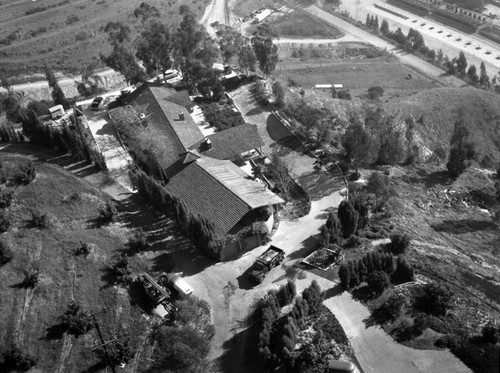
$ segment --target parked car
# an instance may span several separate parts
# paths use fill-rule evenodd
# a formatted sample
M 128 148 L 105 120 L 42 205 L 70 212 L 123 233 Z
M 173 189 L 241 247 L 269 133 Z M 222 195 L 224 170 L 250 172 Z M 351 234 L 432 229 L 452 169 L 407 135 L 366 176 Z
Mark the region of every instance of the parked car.
M 96 111 L 100 110 L 104 105 L 104 98 L 100 96 L 97 96 L 92 102 L 90 106 L 90 109 Z

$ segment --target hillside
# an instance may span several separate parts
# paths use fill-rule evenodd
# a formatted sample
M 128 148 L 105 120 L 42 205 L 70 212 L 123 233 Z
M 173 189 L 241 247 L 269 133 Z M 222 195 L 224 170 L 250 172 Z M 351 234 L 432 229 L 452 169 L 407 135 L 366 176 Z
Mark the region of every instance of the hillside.
M 0 354 L 11 342 L 18 345 L 22 351 L 38 357 L 37 372 L 75 372 L 91 368 L 98 372 L 102 368 L 101 357 L 90 349 L 100 342 L 94 329 L 77 338 L 61 332 L 57 327 L 59 323 L 58 318 L 71 300 L 76 301 L 82 308 L 91 312 L 99 312 L 105 306 L 108 312 L 97 316 L 104 338 L 109 340 L 116 334 L 129 333 L 134 346 L 149 331 L 140 308 L 132 305 L 127 292 L 112 285 L 113 278 L 108 269 L 117 251 L 123 249 L 125 240 L 129 237 L 129 230 L 119 223 L 103 227 L 98 223 L 99 211 L 109 199 L 98 190 L 59 167 L 43 162 L 34 162 L 37 173 L 35 180 L 27 185 L 9 183 L 14 192 L 11 206 L 3 209 L 11 223 L 11 228 L 0 236 L 2 243 L 10 243 L 15 259 L 0 268 L 0 311 L 2 315 L 0 322 L 0 340 L 7 342 L 0 345 Z M 28 161 L 25 157 L 1 154 L 0 159 L 3 172 L 12 173 Z M 40 268 L 40 284 L 33 289 L 23 287 L 23 270 L 35 264 Z M 47 214 L 50 218 L 50 224 L 47 228 L 35 227 L 31 221 L 32 210 Z M 82 242 L 95 245 L 88 255 L 75 255 L 75 250 L 80 247 Z M 135 270 L 141 270 L 140 265 L 131 259 L 130 264 Z
M 391 111 L 399 112 L 405 115 L 412 114 L 417 121 L 417 130 L 427 146 L 433 150 L 439 145 L 447 149 L 455 123 L 462 113 L 468 126 L 472 138 L 476 146 L 476 160 L 486 167 L 495 167 L 494 162 L 500 161 L 500 96 L 490 92 L 470 87 L 466 88 L 440 88 L 425 90 L 413 95 L 391 101 L 385 105 Z
M 98 58 L 100 53 L 107 53 L 110 49 L 103 28 L 110 21 L 122 21 L 132 29 L 132 41 L 135 37 L 135 29 L 140 25 L 140 21 L 134 17 L 133 12 L 144 1 L 140 0 L 47 0 L 35 2 L 30 0 L 5 0 L 0 3 L 0 69 L 6 69 L 9 75 L 13 75 L 36 71 L 47 64 L 58 70 L 62 69 L 77 72 L 81 69 L 82 63 L 87 64 L 94 58 Z M 202 14 L 208 1 L 148 0 L 146 3 L 157 8 L 162 15 L 162 21 L 174 26 L 178 21 L 179 5 L 189 5 L 198 16 Z

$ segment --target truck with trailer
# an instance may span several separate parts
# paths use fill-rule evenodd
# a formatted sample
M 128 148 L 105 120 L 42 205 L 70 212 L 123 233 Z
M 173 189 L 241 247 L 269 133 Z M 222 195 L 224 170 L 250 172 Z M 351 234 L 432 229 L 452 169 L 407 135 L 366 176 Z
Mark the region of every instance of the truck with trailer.
M 271 245 L 265 252 L 258 257 L 250 269 L 249 275 L 250 281 L 257 283 L 261 283 L 270 270 L 278 265 L 283 262 L 285 254 L 283 250 L 273 245 Z
M 174 307 L 170 300 L 171 294 L 170 290 L 160 285 L 153 277 L 146 273 L 141 273 L 138 278 L 139 283 L 140 282 L 146 293 L 155 303 L 155 308 L 153 309 L 153 313 L 163 318 L 171 318 L 173 315 Z

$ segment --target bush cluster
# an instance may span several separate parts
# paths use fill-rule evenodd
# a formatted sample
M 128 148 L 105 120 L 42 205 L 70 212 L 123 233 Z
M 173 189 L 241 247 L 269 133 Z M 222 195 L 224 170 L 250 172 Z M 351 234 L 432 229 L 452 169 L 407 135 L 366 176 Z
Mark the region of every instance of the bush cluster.
M 2 266 L 6 264 L 12 260 L 14 256 L 14 254 L 12 250 L 8 244 L 2 241 L 0 241 L 0 266 Z
M 23 278 L 22 286 L 28 288 L 35 288 L 40 282 L 40 269 L 38 265 L 33 264 L 29 266 L 23 271 L 24 275 L 24 280 Z
M 304 325 L 307 319 L 317 314 L 321 308 L 323 295 L 316 281 L 313 281 L 309 287 L 305 289 L 301 297 L 297 298 L 291 311 L 287 314 L 281 317 L 281 309 L 285 304 L 280 302 L 275 292 L 270 292 L 267 297 L 263 300 L 258 309 L 260 316 L 260 324 L 262 328 L 259 334 L 259 354 L 267 369 L 275 369 L 283 364 L 290 368 L 294 367 L 294 360 L 297 355 L 294 351 L 298 332 Z M 290 287 L 290 283 L 287 284 L 282 287 Z M 279 289 L 278 293 L 284 290 Z
M 411 239 L 409 235 L 405 234 L 394 234 L 390 236 L 391 242 L 388 246 L 389 250 L 395 255 L 405 254 L 411 243 Z
M 92 320 L 89 314 L 86 310 L 82 310 L 80 306 L 76 302 L 72 301 L 68 305 L 65 311 L 59 318 L 61 325 L 65 331 L 77 337 L 84 334 L 93 328 Z
M 19 349 L 20 348 L 13 344 L 9 346 L 6 352 L 3 353 L 3 358 L 4 362 L 3 367 L 8 371 L 19 371 L 23 372 L 27 371 L 37 364 L 38 358 L 30 354 L 24 352 Z
M 19 170 L 15 176 L 15 181 L 20 184 L 28 184 L 32 182 L 35 178 L 36 176 L 36 170 L 34 165 L 33 162 L 29 161 L 28 162 L 19 166 Z
M 234 106 L 225 104 L 221 105 L 218 103 L 204 101 L 199 104 L 203 112 L 205 119 L 210 125 L 214 127 L 219 131 L 221 131 L 244 124 L 244 120 L 239 111 L 233 111 Z
M 404 256 L 400 255 L 397 260 L 395 266 L 393 254 L 389 253 L 383 253 L 376 251 L 369 251 L 360 258 L 342 262 L 338 272 L 341 283 L 344 288 L 349 289 L 356 287 L 360 284 L 365 281 L 375 286 L 371 288 L 376 292 L 379 291 L 378 284 L 386 281 L 380 278 L 383 275 L 379 274 L 369 280 L 369 276 L 374 272 L 382 271 L 395 283 L 401 283 L 414 280 L 414 273 L 413 266 L 408 262 Z
M 50 225 L 50 218 L 48 214 L 45 214 L 37 210 L 35 210 L 31 212 L 32 216 L 31 223 L 32 221 L 33 226 L 40 228 L 48 228 Z
M 110 202 L 106 202 L 105 206 L 99 211 L 99 215 L 100 219 L 103 224 L 109 224 L 115 222 L 117 218 L 118 212 L 114 203 Z
M 415 299 L 415 306 L 425 312 L 432 315 L 439 316 L 445 315 L 449 307 L 452 298 L 452 294 L 449 288 L 443 285 L 439 284 L 430 283 L 425 285 L 420 289 L 420 293 Z

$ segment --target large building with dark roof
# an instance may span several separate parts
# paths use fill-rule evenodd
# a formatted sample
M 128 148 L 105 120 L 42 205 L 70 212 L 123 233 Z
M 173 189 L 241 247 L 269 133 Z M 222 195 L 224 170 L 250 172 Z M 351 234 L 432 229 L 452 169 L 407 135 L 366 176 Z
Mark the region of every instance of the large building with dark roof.
M 130 95 L 126 101 L 126 106 L 112 110 L 108 113 L 114 122 L 126 120 L 131 126 L 139 120 L 146 124 L 150 133 L 154 134 L 152 151 L 165 177 L 165 186 L 169 192 L 181 200 L 191 212 L 201 215 L 213 224 L 214 232 L 220 236 L 236 233 L 245 217 L 257 209 L 282 204 L 283 200 L 268 189 L 264 184 L 252 179 L 233 162 L 240 162 L 255 152 L 259 153 L 263 143 L 255 125 L 245 124 L 222 131 L 205 137 L 190 115 L 193 104 L 185 92 L 179 92 L 154 83 L 145 83 Z

